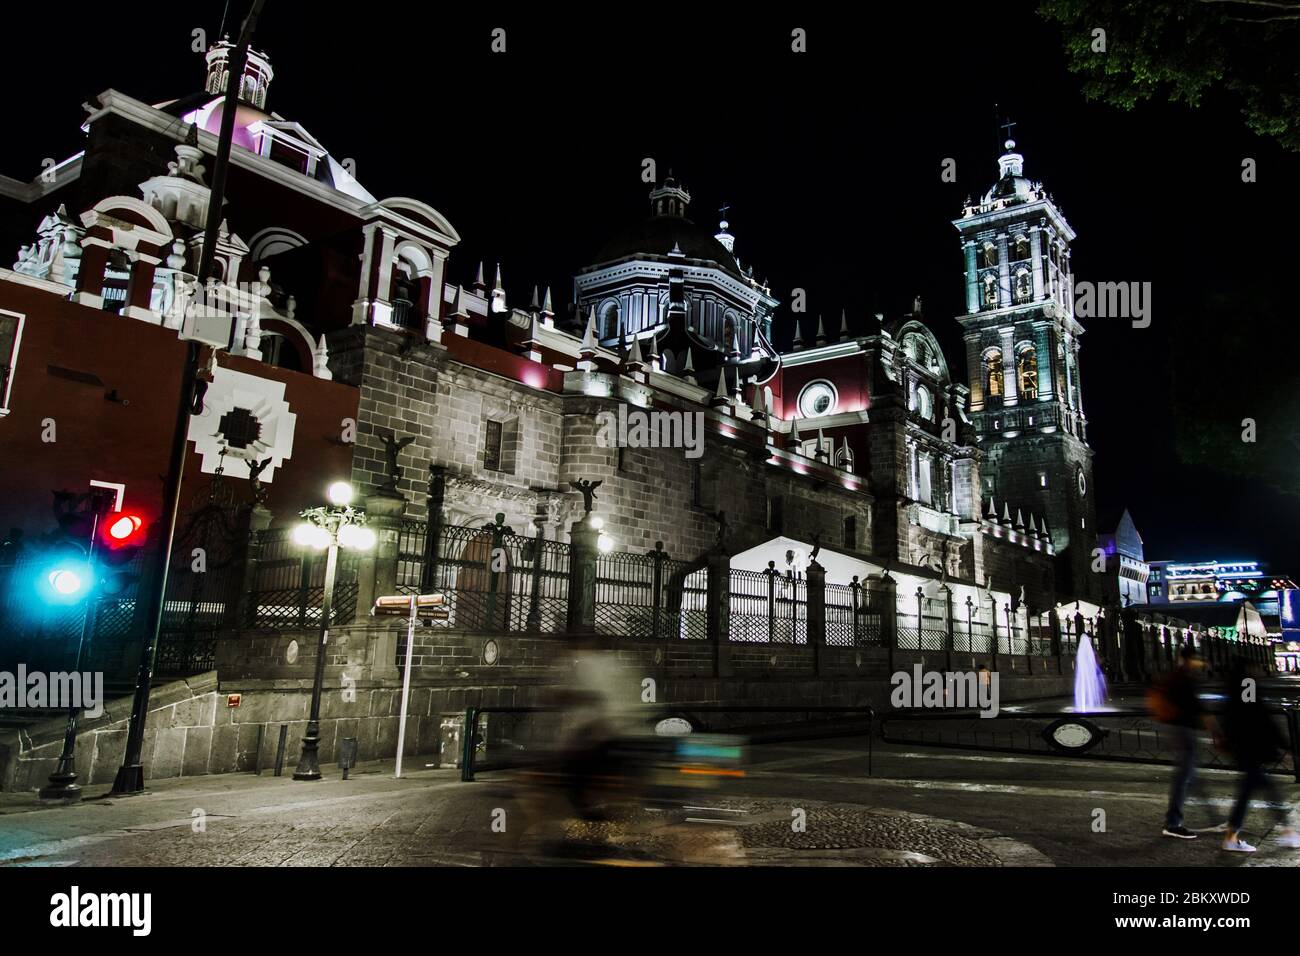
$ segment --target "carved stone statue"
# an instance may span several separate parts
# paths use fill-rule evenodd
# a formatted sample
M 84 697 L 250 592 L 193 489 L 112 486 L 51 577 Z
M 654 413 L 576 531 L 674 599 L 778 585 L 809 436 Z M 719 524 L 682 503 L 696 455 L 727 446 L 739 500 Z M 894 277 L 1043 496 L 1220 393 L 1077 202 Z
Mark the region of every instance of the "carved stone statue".
M 272 459 L 268 458 L 260 462 L 253 460 L 247 462 L 249 474 L 248 478 L 251 488 L 254 506 L 264 506 L 269 490 L 260 478 L 261 472 L 271 463 Z
M 391 492 L 397 492 L 397 487 L 401 479 L 401 469 L 398 463 L 398 456 L 401 451 L 415 440 L 415 436 L 408 436 L 402 439 L 398 440 L 393 432 L 384 432 L 379 435 L 384 445 L 387 476 L 381 488 L 382 491 Z
M 578 481 L 571 481 L 570 486 L 577 490 L 583 495 L 584 503 L 584 511 L 589 514 L 593 509 L 593 501 L 595 497 L 595 492 L 598 487 L 603 484 L 603 480 L 592 482 L 586 479 Z

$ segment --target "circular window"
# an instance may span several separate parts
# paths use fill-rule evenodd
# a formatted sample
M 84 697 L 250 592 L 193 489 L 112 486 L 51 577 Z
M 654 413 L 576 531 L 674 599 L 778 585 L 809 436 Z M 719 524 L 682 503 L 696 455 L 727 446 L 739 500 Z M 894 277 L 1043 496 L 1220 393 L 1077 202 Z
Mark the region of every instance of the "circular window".
M 1080 466 L 1077 470 L 1076 477 L 1078 492 L 1081 497 L 1086 495 L 1087 491 L 1087 480 L 1083 469 Z
M 798 406 L 801 414 L 806 418 L 818 417 L 832 413 L 835 408 L 837 400 L 837 394 L 833 385 L 827 381 L 815 381 L 805 386 L 799 395 Z

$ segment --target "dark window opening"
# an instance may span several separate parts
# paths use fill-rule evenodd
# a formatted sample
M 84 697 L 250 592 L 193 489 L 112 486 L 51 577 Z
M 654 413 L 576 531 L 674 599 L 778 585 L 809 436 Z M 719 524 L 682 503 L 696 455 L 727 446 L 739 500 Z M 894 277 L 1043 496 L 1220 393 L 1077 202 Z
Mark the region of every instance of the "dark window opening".
M 492 471 L 502 471 L 502 448 L 503 430 L 502 423 L 497 421 L 487 421 L 486 426 L 486 431 L 484 451 L 484 469 Z
M 770 496 L 768 500 L 767 517 L 767 531 L 776 535 L 784 532 L 783 506 L 783 498 L 779 496 Z

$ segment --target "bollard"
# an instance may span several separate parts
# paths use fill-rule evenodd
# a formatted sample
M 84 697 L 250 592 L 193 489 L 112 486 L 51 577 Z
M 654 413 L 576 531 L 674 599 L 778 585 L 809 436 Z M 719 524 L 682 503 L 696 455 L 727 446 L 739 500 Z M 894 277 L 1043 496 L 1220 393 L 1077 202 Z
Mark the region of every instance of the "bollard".
M 262 771 L 262 754 L 265 726 L 265 724 L 258 724 L 255 760 L 255 775 L 260 775 Z
M 287 725 L 281 724 L 274 771 L 274 776 L 278 777 L 282 776 L 283 767 L 287 738 Z
M 1287 721 L 1290 739 L 1294 774 L 1296 782 L 1300 784 L 1300 708 L 1293 706 L 1287 709 Z
M 462 742 L 461 777 L 462 782 L 472 782 L 474 778 L 473 762 L 475 749 L 474 744 L 475 727 L 478 714 L 476 707 L 468 707 L 465 713 Z
M 349 771 L 355 765 L 357 750 L 357 737 L 346 737 L 341 739 L 340 746 L 339 765 L 342 772 L 342 780 L 349 780 Z

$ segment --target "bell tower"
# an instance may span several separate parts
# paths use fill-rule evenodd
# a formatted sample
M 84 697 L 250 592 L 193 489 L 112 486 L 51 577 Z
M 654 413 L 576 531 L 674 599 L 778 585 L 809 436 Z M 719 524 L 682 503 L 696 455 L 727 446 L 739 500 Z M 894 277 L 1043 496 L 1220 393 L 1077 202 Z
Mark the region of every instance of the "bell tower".
M 1043 185 L 1024 176 L 1024 158 L 1009 137 L 998 161 L 999 179 L 978 201 L 966 200 L 961 217 L 955 220 L 965 259 L 966 313 L 956 319 L 962 326 L 970 388 L 970 415 L 984 456 L 982 497 L 1045 515 L 1058 558 L 1057 591 L 1061 597 L 1100 599 L 1100 583 L 1090 569 L 1096 538 L 1092 467 L 1080 389 L 1079 340 L 1084 330 L 1074 316 L 1069 250 L 1076 235 Z

